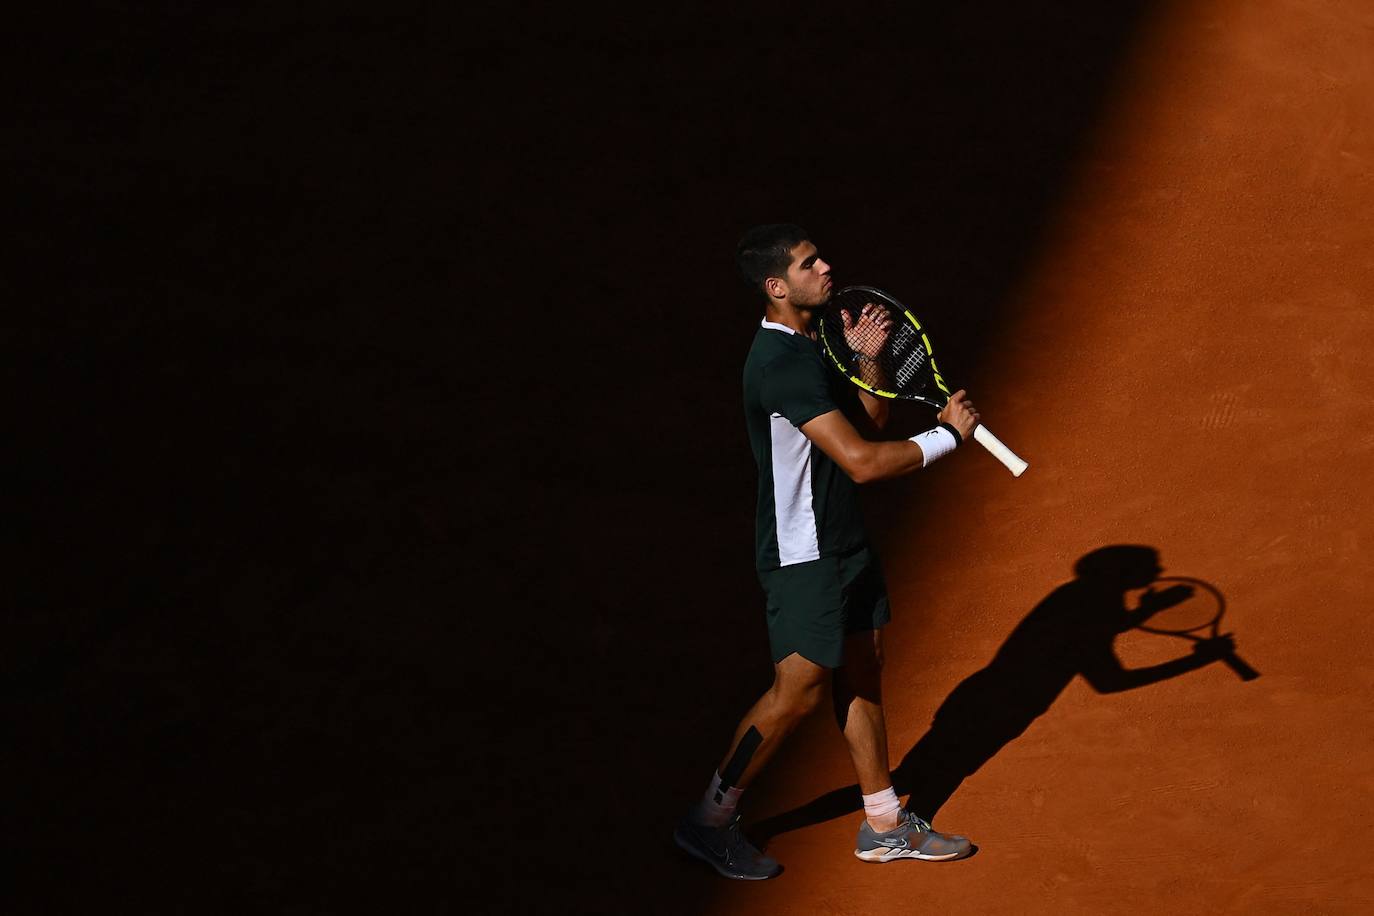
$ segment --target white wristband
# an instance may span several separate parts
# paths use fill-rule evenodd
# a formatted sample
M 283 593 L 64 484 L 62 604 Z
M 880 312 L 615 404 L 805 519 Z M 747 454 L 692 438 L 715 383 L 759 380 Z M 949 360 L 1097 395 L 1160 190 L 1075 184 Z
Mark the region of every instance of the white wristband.
M 928 466 L 941 457 L 955 450 L 959 443 L 958 438 L 942 425 L 913 437 L 909 440 L 915 443 L 920 447 L 923 454 L 923 467 Z

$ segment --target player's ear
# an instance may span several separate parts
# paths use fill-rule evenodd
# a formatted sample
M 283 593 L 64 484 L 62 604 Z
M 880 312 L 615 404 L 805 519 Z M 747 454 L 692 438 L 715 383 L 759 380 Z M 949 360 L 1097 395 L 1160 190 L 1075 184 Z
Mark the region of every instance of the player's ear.
M 786 297 L 788 291 L 786 283 L 783 279 L 776 277 L 770 277 L 764 280 L 764 287 L 767 293 L 771 298 L 780 300 Z

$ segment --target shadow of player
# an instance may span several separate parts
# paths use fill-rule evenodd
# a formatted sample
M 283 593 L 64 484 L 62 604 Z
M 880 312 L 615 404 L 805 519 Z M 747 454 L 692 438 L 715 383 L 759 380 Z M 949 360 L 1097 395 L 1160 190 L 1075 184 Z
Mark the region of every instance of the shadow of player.
M 1196 642 L 1189 654 L 1161 664 L 1133 669 L 1124 668 L 1112 649 L 1116 636 L 1145 622 L 1153 614 L 1187 599 L 1194 590 L 1179 584 L 1157 592 L 1147 591 L 1136 608 L 1126 608 L 1125 592 L 1150 585 L 1162 573 L 1156 550 L 1143 545 L 1112 545 L 1087 553 L 1074 565 L 1077 578 L 1061 586 L 1038 603 L 1010 634 L 989 664 L 960 683 L 940 705 L 927 732 L 892 771 L 897 795 L 911 794 L 906 807 L 929 820 L 967 779 L 1046 711 L 1074 677 L 1080 674 L 1099 693 L 1114 693 L 1145 686 L 1192 671 L 1226 656 L 1234 647 L 1228 634 Z M 863 809 L 858 785 L 851 785 L 828 793 L 796 809 L 760 821 L 749 831 L 758 843 L 770 837 Z

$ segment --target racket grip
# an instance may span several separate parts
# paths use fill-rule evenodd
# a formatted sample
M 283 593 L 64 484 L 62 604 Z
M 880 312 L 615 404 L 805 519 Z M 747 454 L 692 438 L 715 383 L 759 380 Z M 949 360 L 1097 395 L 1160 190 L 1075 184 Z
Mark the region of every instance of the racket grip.
M 1256 679 L 1260 676 L 1258 672 L 1233 653 L 1228 653 L 1221 657 L 1225 664 L 1229 667 L 1243 680 L 1247 681 Z
M 975 427 L 973 434 L 973 438 L 1009 469 L 1014 476 L 1019 477 L 1028 468 L 1028 463 L 1014 453 L 981 424 Z

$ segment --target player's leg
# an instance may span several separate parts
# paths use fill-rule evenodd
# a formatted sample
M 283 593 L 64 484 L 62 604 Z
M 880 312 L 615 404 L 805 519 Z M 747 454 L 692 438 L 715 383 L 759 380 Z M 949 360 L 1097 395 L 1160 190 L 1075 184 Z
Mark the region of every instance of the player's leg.
M 851 633 L 846 639 L 844 664 L 835 674 L 832 693 L 836 720 L 845 738 L 865 803 L 866 815 L 871 826 L 880 831 L 891 830 L 899 822 L 900 806 L 893 789 L 888 753 L 888 743 L 882 702 L 881 675 L 883 661 L 881 628 Z
M 729 750 L 718 768 L 724 782 L 731 787 L 742 789 L 747 786 L 797 726 L 823 703 L 832 671 L 794 652 L 776 665 L 774 683 L 747 712 L 737 728 Z
M 971 852 L 972 844 L 964 837 L 936 833 L 927 822 L 902 808 L 891 779 L 881 684 L 883 661 L 882 627 L 891 619 L 886 591 L 876 559 L 865 550 L 848 558 L 844 572 L 846 627 L 849 633 L 845 642 L 844 665 L 835 675 L 833 693 L 837 720 L 845 736 L 864 798 L 865 816 L 856 841 L 855 856 L 870 862 L 887 862 L 902 858 L 941 860 L 963 858 Z
M 741 720 L 729 748 L 701 800 L 678 826 L 674 839 L 689 853 L 708 862 L 725 876 L 739 878 L 767 878 L 781 871 L 776 862 L 761 855 L 739 834 L 737 809 L 742 792 L 803 719 L 825 701 L 833 669 L 842 664 L 844 639 L 842 583 L 836 558 L 824 558 L 760 573 L 760 580 L 767 597 L 767 624 L 775 675 L 774 683 Z
M 727 877 L 754 880 L 772 877 L 781 871 L 777 862 L 757 851 L 739 831 L 737 808 L 744 789 L 801 721 L 823 703 L 831 671 L 794 653 L 775 664 L 775 683 L 751 708 L 738 725 L 732 744 L 702 799 L 674 831 L 676 844 L 692 855 L 707 862 Z

